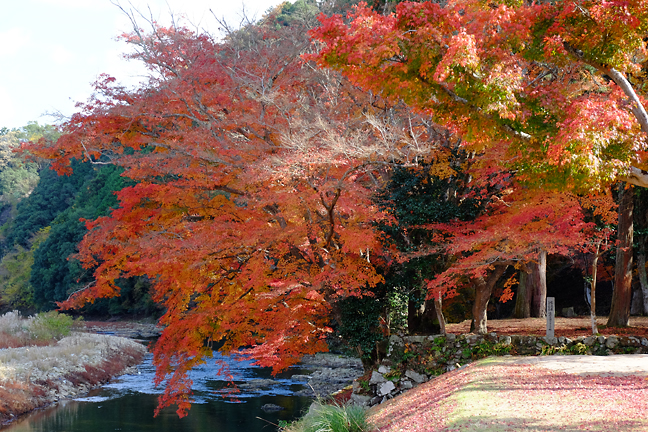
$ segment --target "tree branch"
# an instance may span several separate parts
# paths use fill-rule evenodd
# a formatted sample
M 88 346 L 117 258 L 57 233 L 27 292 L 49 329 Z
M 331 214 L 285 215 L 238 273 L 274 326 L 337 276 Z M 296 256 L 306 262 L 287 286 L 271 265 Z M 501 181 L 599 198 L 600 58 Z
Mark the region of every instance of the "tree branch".
M 648 173 L 640 169 L 635 167 L 630 167 L 630 173 L 626 176 L 619 176 L 619 179 L 628 183 L 641 187 L 648 188 Z

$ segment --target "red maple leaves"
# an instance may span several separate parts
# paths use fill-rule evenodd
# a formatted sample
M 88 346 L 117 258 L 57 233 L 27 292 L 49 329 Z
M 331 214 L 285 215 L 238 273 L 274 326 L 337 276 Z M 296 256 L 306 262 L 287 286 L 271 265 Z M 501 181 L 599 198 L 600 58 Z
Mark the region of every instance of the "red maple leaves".
M 638 72 L 645 49 L 641 40 L 648 24 L 648 8 L 645 2 L 544 2 L 536 4 L 458 0 L 443 5 L 431 2 L 398 4 L 395 15 L 382 16 L 362 5 L 354 8 L 346 21 L 338 16 L 320 18 L 322 26 L 310 32 L 320 50 L 316 52 L 303 27 L 250 26 L 220 42 L 185 29 L 156 27 L 123 37 L 137 49 L 132 58 L 144 62 L 152 72 L 149 81 L 133 92 L 115 85 L 111 77 L 101 77 L 94 97 L 64 125 L 65 133 L 57 143 L 29 146 L 29 151 L 52 160 L 57 172 L 66 173 L 73 158 L 116 164 L 137 184 L 118 192 L 120 205 L 110 216 L 87 222 L 90 231 L 82 243 L 80 258 L 86 266 L 95 268 L 96 284 L 74 295 L 62 306 L 71 307 L 119 293 L 118 279 L 145 275 L 152 281 L 154 299 L 167 308 L 160 322 L 167 327 L 154 352 L 160 383 L 171 373 L 161 406 L 179 402 L 179 413 L 185 413 L 190 399 L 186 372 L 212 353 L 205 340 L 218 341 L 227 353 L 243 347 L 262 364 L 279 369 L 297 362 L 302 354 L 323 350 L 328 320 L 336 299 L 357 294 L 382 280 L 375 268 L 384 250 L 372 223 L 385 217 L 370 198 L 388 176 L 390 163 L 409 164 L 438 150 L 441 135 L 457 141 L 476 158 L 471 170 L 474 183 L 494 190 L 490 212 L 470 223 L 431 226 L 449 238 L 446 249 L 458 261 L 430 283 L 431 295 L 448 294 L 461 278 L 485 283 L 497 266 L 530 261 L 540 252 L 564 253 L 587 244 L 594 232 L 584 220 L 577 194 L 601 190 L 618 177 L 629 177 L 644 161 L 638 109 L 642 98 L 631 99 L 625 81 L 603 77 Z M 321 66 L 338 69 L 343 75 L 307 62 L 314 59 Z

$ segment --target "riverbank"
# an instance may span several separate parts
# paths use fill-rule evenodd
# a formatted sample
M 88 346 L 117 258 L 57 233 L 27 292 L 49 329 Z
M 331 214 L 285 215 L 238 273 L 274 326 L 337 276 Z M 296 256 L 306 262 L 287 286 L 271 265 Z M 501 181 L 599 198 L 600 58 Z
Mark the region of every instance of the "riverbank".
M 123 373 L 140 362 L 146 353 L 146 348 L 141 344 L 129 339 L 114 336 L 83 333 L 73 333 L 50 346 L 10 348 L 0 349 L 0 424 L 4 425 L 33 410 L 50 405 L 62 399 L 72 398 L 85 393 L 92 388 L 108 381 L 113 377 Z

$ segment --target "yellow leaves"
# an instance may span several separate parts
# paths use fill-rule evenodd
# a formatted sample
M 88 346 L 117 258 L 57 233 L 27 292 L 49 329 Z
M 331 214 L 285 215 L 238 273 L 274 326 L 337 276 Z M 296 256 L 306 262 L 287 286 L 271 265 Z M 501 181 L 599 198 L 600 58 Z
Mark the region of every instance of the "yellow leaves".
M 512 299 L 513 299 L 514 293 L 512 290 L 512 287 L 517 286 L 519 283 L 514 274 L 506 280 L 504 284 L 502 293 L 500 295 L 500 302 L 504 303 Z
M 612 196 L 611 191 L 609 189 L 596 193 L 592 193 L 578 197 L 581 206 L 595 216 L 600 218 L 600 222 L 604 225 L 616 225 L 618 217 L 617 206 Z
M 449 178 L 456 175 L 456 171 L 452 168 L 451 168 L 449 160 L 451 155 L 447 152 L 439 152 L 436 156 L 434 163 L 431 164 L 429 168 L 428 173 L 430 177 L 436 177 L 440 179 L 444 179 Z

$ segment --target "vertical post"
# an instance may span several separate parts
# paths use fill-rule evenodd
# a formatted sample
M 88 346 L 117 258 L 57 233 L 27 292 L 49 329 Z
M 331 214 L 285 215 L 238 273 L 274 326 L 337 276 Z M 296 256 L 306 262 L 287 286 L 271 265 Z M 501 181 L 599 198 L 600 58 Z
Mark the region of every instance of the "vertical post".
M 555 323 L 555 297 L 546 297 L 546 318 L 547 322 L 546 327 L 546 337 L 554 337 Z

